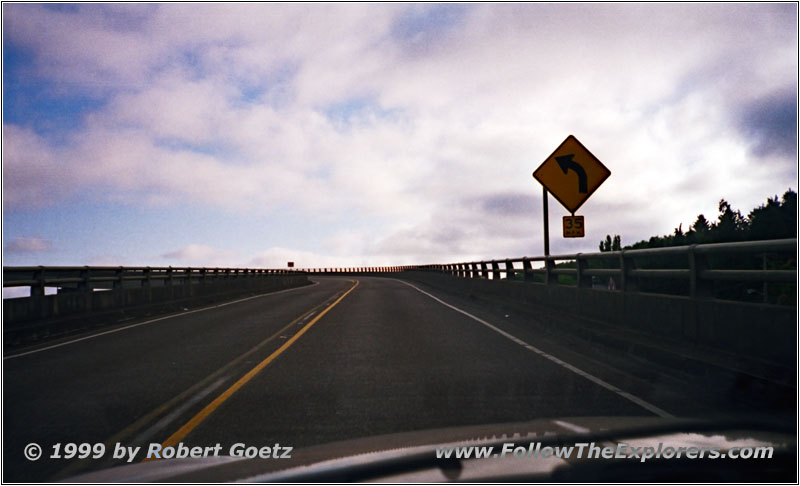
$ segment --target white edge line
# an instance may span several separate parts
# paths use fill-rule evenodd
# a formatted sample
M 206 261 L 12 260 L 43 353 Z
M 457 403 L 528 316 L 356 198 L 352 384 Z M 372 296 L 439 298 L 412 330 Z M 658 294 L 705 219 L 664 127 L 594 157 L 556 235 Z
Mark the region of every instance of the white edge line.
M 222 307 L 269 295 L 273 295 L 310 287 L 320 283 L 313 280 L 311 285 L 302 286 L 253 296 L 212 306 L 162 317 L 94 334 L 80 338 L 49 346 L 21 353 L 3 357 L 3 360 L 11 359 L 37 353 L 71 344 L 109 334 L 172 318 Z
M 629 393 L 623 391 L 599 378 L 594 376 L 539 349 L 506 332 L 487 322 L 426 292 L 411 284 L 402 280 L 392 279 L 402 283 L 414 289 L 447 307 L 467 316 L 531 351 L 567 369 L 624 398 L 658 416 L 665 418 L 674 418 L 673 415 L 650 403 Z

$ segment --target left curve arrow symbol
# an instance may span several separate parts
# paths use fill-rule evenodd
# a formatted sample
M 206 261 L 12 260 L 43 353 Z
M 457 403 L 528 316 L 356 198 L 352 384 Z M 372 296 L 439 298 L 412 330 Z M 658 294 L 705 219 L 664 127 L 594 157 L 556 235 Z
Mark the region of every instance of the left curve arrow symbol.
M 565 175 L 567 174 L 569 169 L 575 171 L 578 176 L 578 191 L 581 193 L 588 193 L 587 180 L 587 175 L 585 169 L 579 164 L 573 160 L 574 154 L 567 154 L 569 155 L 557 156 L 556 159 L 557 163 Z

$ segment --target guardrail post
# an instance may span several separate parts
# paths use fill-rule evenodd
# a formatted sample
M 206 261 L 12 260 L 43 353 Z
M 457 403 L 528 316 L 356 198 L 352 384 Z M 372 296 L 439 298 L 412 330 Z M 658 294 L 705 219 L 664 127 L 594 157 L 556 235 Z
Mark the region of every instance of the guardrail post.
M 84 266 L 80 272 L 81 282 L 78 283 L 77 288 L 77 292 L 91 292 L 90 284 L 89 280 L 90 268 L 89 266 Z
M 695 250 L 696 244 L 691 244 L 688 249 L 688 261 L 690 272 L 690 297 L 694 299 L 708 299 L 713 298 L 713 281 L 702 280 L 701 273 L 709 268 L 706 255 L 702 254 L 698 254 Z
M 481 267 L 481 278 L 489 279 L 488 278 L 488 273 L 487 266 L 485 262 L 482 262 L 480 263 Z
M 523 257 L 522 261 L 523 265 L 523 280 L 527 282 L 529 280 L 533 281 L 534 279 L 531 262 L 529 258 Z
M 192 277 L 193 269 L 190 267 L 188 267 L 184 270 L 185 274 L 184 282 L 185 292 L 184 297 L 194 297 L 196 290 L 192 285 Z
M 165 283 L 168 289 L 167 291 L 170 299 L 175 298 L 174 281 L 174 270 L 170 265 L 167 270 L 167 278 Z
M 576 256 L 576 266 L 577 270 L 576 279 L 576 283 L 578 288 L 585 287 L 591 287 L 591 278 L 585 278 L 584 273 L 588 265 L 587 259 L 582 258 L 582 254 L 578 253 Z
M 768 295 L 769 289 L 768 282 L 765 280 L 762 284 L 762 302 L 766 304 L 769 303 Z M 768 253 L 764 253 L 759 255 L 762 259 L 762 270 L 767 271 L 768 269 Z
M 143 272 L 144 274 L 144 280 L 142 280 L 142 284 L 145 290 L 144 291 L 147 303 L 152 303 L 152 270 L 149 266 L 144 268 Z
M 513 280 L 515 276 L 515 272 L 513 264 L 508 258 L 505 262 L 506 275 L 506 279 L 509 280 Z
M 120 266 L 115 271 L 115 278 L 112 284 L 112 293 L 115 294 L 114 298 L 117 306 L 124 308 L 126 304 L 126 296 L 124 291 L 124 267 Z
M 123 280 L 124 272 L 124 267 L 120 266 L 115 271 L 115 278 L 113 282 L 113 290 L 122 290 L 123 286 L 124 278 Z
M 77 287 L 77 291 L 80 295 L 81 304 L 85 313 L 91 311 L 92 303 L 92 289 L 90 279 L 91 271 L 89 266 L 84 266 L 80 273 L 81 282 L 78 283 Z
M 552 272 L 555 268 L 555 263 L 553 259 L 546 257 L 544 262 L 545 264 L 545 284 L 550 285 L 558 285 L 558 275 Z
M 630 271 L 636 268 L 635 262 L 633 258 L 626 255 L 627 250 L 621 250 L 620 253 L 620 285 L 620 291 L 625 292 L 634 292 L 638 290 L 638 285 L 634 277 L 630 276 Z
M 31 285 L 30 289 L 30 293 L 31 297 L 37 297 L 45 295 L 45 266 L 39 266 L 37 272 L 36 270 L 34 274 L 34 279 L 38 282 L 34 285 Z

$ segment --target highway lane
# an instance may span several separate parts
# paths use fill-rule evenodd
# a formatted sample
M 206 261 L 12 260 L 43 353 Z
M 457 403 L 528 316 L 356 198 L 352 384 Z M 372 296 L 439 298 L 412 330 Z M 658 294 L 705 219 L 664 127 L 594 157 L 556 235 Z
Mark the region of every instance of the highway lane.
M 9 353 L 3 359 L 3 445 L 5 481 L 46 479 L 67 465 L 66 461 L 41 459 L 35 462 L 26 461 L 22 455 L 23 447 L 32 441 L 46 449 L 57 443 L 101 442 L 114 438 L 125 443 L 146 442 L 159 431 L 158 422 L 182 407 L 185 414 L 193 410 L 186 404 L 203 391 L 208 394 L 232 380 L 276 348 L 297 329 L 297 323 L 289 329 L 283 329 L 298 318 L 322 305 L 345 290 L 350 283 L 340 280 L 324 280 L 315 285 L 270 294 L 196 312 L 192 309 L 180 315 L 111 333 L 95 333 L 96 337 L 81 340 L 31 354 Z M 250 355 L 244 355 L 259 344 L 263 345 Z
M 106 461 L 69 462 L 42 459 L 34 463 L 23 460 L 20 451 L 29 441 L 48 447 L 57 442 L 120 442 L 128 446 L 167 442 L 208 447 L 220 442 L 225 450 L 237 441 L 259 446 L 277 443 L 298 447 L 373 435 L 454 426 L 576 416 L 650 416 L 669 413 L 673 404 L 651 403 L 641 388 L 616 388 L 635 384 L 581 359 L 564 362 L 541 346 L 536 335 L 505 323 L 498 323 L 494 314 L 451 305 L 428 290 L 393 279 L 314 277 L 319 284 L 175 317 L 24 356 L 4 360 L 4 481 L 45 479 L 66 468 L 69 474 L 110 464 Z
M 208 446 L 221 442 L 224 451 L 237 441 L 259 446 L 277 443 L 299 447 L 353 438 L 432 428 L 529 420 L 538 418 L 596 415 L 653 416 L 651 412 L 567 368 L 541 356 L 467 316 L 444 305 L 397 280 L 360 278 L 360 285 L 290 350 L 231 397 L 180 440 L 189 446 Z

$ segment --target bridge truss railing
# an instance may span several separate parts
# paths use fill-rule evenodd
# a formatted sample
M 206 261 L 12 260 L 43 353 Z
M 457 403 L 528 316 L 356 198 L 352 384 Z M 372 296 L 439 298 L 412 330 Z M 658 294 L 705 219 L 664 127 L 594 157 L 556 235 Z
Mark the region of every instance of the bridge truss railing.
M 596 288 L 626 292 L 672 293 L 683 294 L 693 298 L 719 298 L 720 289 L 733 293 L 731 286 L 746 286 L 745 292 L 754 292 L 766 303 L 768 299 L 768 285 L 781 284 L 796 287 L 797 275 L 796 264 L 797 238 L 787 239 L 727 243 L 697 244 L 674 247 L 624 250 L 607 252 L 554 255 L 414 266 L 408 270 L 443 273 L 462 278 L 505 279 L 546 284 Z M 667 280 L 674 284 L 666 285 Z
M 673 247 L 486 260 L 444 264 L 361 267 L 335 267 L 283 269 L 183 267 L 147 267 L 51 266 L 3 267 L 3 287 L 30 287 L 30 296 L 44 295 L 46 288 L 56 288 L 61 292 L 114 289 L 185 284 L 290 274 L 346 275 L 399 273 L 407 271 L 437 272 L 462 278 L 503 279 L 551 285 L 566 285 L 629 292 L 676 293 L 695 298 L 719 297 L 720 288 L 733 285 L 746 286 L 745 292 L 753 292 L 765 302 L 769 299 L 769 285 L 791 285 L 796 289 L 796 272 L 797 238 L 788 239 L 727 243 L 701 244 Z M 673 282 L 668 285 L 659 282 Z
M 29 287 L 31 296 L 45 295 L 45 288 L 54 288 L 61 292 L 122 289 L 151 286 L 155 287 L 236 279 L 248 279 L 295 273 L 303 273 L 284 269 L 165 267 L 62 266 L 17 266 L 3 268 L 3 287 Z

